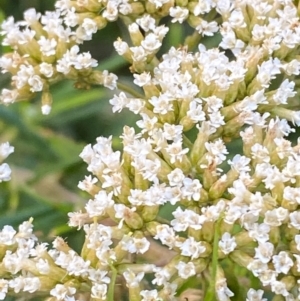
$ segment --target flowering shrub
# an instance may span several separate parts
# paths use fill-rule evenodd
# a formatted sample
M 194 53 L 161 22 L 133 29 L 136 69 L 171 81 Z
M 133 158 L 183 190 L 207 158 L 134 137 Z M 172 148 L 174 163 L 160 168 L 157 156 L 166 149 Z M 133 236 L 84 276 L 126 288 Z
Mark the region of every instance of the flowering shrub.
M 33 232 L 32 219 L 20 225 L 18 231 L 6 225 L 0 233 L 0 300 L 9 295 L 34 296 L 50 296 L 50 300 L 124 300 L 137 301 L 172 300 L 205 301 L 248 300 L 300 300 L 300 140 L 294 146 L 288 137 L 300 123 L 300 113 L 297 109 L 300 66 L 299 50 L 300 36 L 299 10 L 295 2 L 288 0 L 259 1 L 223 0 L 179 1 L 165 0 L 135 1 L 126 0 L 58 0 L 55 5 L 56 10 L 42 15 L 31 8 L 24 13 L 24 21 L 15 22 L 11 16 L 1 24 L 2 44 L 11 47 L 11 52 L 2 56 L 0 60 L 1 71 L 11 73 L 11 87 L 1 91 L 1 103 L 6 104 L 29 99 L 41 92 L 42 114 L 49 114 L 51 110 L 51 84 L 64 79 L 74 80 L 76 88 L 88 89 L 94 84 L 117 90 L 110 103 L 116 114 L 126 108 L 140 117 L 137 123 L 138 130 L 125 125 L 121 137 L 123 145 L 122 152 L 112 149 L 112 137 L 99 137 L 94 145 L 87 145 L 79 155 L 87 164 L 88 175 L 77 185 L 91 197 L 79 212 L 69 212 L 69 226 L 84 230 L 85 240 L 80 253 L 76 253 L 62 238 L 56 237 L 51 248 L 39 242 Z M 89 40 L 108 23 L 121 20 L 128 31 L 130 41 L 116 37 L 113 48 L 129 63 L 136 89 L 118 83 L 117 76 L 106 70 L 94 70 L 98 62 L 87 52 L 81 52 L 79 45 Z M 167 21 L 183 24 L 192 32 L 181 46 L 175 45 L 162 54 L 162 46 L 169 29 Z M 243 153 L 232 156 L 227 146 L 233 140 L 241 140 Z M 10 180 L 10 168 L 5 163 L 0 166 L 0 181 Z M 1 159 L 5 159 L 14 149 L 3 143 L 0 147 Z M 219 42 L 217 47 L 207 47 L 201 42 L 203 37 Z M 160 213 L 166 207 L 173 211 L 171 220 L 164 219 Z

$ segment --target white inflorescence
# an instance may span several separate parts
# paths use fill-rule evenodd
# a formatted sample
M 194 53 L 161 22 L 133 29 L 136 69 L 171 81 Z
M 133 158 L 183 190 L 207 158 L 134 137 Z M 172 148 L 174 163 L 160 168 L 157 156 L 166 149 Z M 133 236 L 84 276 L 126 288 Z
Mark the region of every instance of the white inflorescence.
M 290 0 L 258 1 L 237 0 L 199 1 L 125 1 L 60 0 L 55 3 L 56 11 L 40 15 L 32 9 L 24 13 L 24 21 L 15 23 L 10 17 L 2 25 L 3 44 L 11 46 L 14 51 L 0 58 L 1 71 L 12 73 L 12 90 L 2 89 L 1 101 L 7 104 L 36 92 L 48 90 L 50 81 L 64 77 L 80 80 L 86 75 L 86 85 L 99 83 L 113 90 L 116 86 L 117 77 L 105 71 L 98 73 L 92 69 L 98 65 L 88 52 L 81 53 L 78 44 L 88 40 L 108 22 L 113 22 L 119 18 L 132 23 L 127 27 L 131 43 L 118 39 L 114 42 L 115 51 L 130 63 L 135 85 L 144 91 L 139 97 L 120 90 L 110 101 L 113 112 L 120 112 L 126 108 L 140 117 L 137 123 L 138 131 L 125 125 L 121 137 L 123 145 L 122 152 L 112 150 L 112 138 L 99 137 L 94 145 L 88 144 L 79 156 L 87 163 L 90 174 L 77 186 L 90 194 L 90 198 L 80 211 L 69 213 L 69 226 L 83 228 L 86 240 L 79 255 L 58 237 L 50 250 L 38 244 L 31 230 L 31 221 L 24 224 L 16 231 L 7 225 L 0 233 L 2 264 L 9 277 L 0 279 L 0 299 L 4 299 L 9 292 L 46 292 L 57 300 L 76 300 L 85 293 L 90 298 L 110 301 L 116 275 L 122 277 L 124 289 L 128 290 L 130 300 L 178 300 L 176 293 L 189 278 L 195 277 L 204 293 L 207 288 L 203 285 L 208 274 L 215 296 L 208 300 L 229 300 L 236 293 L 226 282 L 238 265 L 244 276 L 236 281 L 242 287 L 248 287 L 243 294 L 247 301 L 262 300 L 265 291 L 288 300 L 298 300 L 300 277 L 300 141 L 293 145 L 287 137 L 300 123 L 300 111 L 293 110 L 298 90 L 300 29 L 297 7 Z M 188 23 L 196 32 L 186 40 L 187 45 L 179 48 L 172 47 L 158 59 L 157 55 L 169 30 L 167 26 L 158 22 L 166 16 L 171 16 L 171 23 Z M 214 36 L 220 39 L 218 47 L 206 47 L 199 42 L 202 36 Z M 229 141 L 239 138 L 243 149 L 232 157 Z M 14 150 L 8 145 L 3 145 L 0 150 L 3 160 Z M 261 289 L 253 290 L 247 277 L 257 277 Z M 160 218 L 160 212 L 166 208 L 171 211 L 170 221 Z M 42 108 L 44 114 L 50 113 L 50 103 L 45 96 Z M 4 181 L 11 177 L 4 164 L 0 166 Z M 190 51 L 193 41 L 196 47 Z

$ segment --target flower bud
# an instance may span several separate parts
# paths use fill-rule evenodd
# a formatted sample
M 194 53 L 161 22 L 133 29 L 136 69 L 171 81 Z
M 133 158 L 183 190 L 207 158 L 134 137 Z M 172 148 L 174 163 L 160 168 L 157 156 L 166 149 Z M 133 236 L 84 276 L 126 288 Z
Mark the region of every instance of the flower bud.
M 159 211 L 159 206 L 144 206 L 141 214 L 142 218 L 145 222 L 149 222 L 155 219 Z
M 239 265 L 245 267 L 246 269 L 248 265 L 252 262 L 253 258 L 249 256 L 249 255 L 242 251 L 238 250 L 235 250 L 229 254 L 230 259 L 232 260 Z
M 208 142 L 209 135 L 207 132 L 203 131 L 203 127 L 199 128 L 198 134 L 191 151 L 190 156 L 192 165 L 196 165 L 199 160 L 203 157 L 206 152 L 205 143 Z
M 213 241 L 214 233 L 214 222 L 205 222 L 203 225 L 201 231 L 202 229 L 202 237 L 205 241 L 209 242 L 211 242 Z
M 140 46 L 142 41 L 144 40 L 144 37 L 141 32 L 138 25 L 136 23 L 132 23 L 128 28 L 131 39 L 132 42 L 134 46 Z
M 155 221 L 152 221 L 145 224 L 147 230 L 150 234 L 151 236 L 155 236 L 157 233 L 157 226 L 158 228 L 161 224 L 160 223 Z
M 143 225 L 143 220 L 138 213 L 134 212 L 132 212 L 130 216 L 125 216 L 125 218 L 124 219 L 129 228 L 134 229 L 141 229 Z
M 289 291 L 296 285 L 296 281 L 295 277 L 291 276 L 284 276 L 280 281 L 284 283 L 286 287 L 286 290 Z
M 42 111 L 43 115 L 48 115 L 51 111 L 52 100 L 52 96 L 50 92 L 46 91 L 43 91 L 42 94 Z
M 210 189 L 209 192 L 209 197 L 212 199 L 216 199 L 222 196 L 226 189 L 238 178 L 239 174 L 236 170 L 232 168 L 232 169 L 228 171 L 228 172 L 224 178 L 223 177 L 216 181 Z

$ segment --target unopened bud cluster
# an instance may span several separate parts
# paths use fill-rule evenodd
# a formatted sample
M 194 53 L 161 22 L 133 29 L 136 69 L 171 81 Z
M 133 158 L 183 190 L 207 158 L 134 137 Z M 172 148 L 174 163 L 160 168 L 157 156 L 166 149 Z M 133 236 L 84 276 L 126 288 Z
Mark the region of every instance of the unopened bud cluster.
M 300 125 L 300 111 L 293 109 L 299 95 L 297 77 L 300 73 L 299 46 L 300 29 L 297 6 L 290 0 L 258 1 L 180 1 L 156 0 L 142 2 L 132 1 L 64 1 L 56 2 L 57 13 L 64 24 L 76 28 L 69 54 L 77 43 L 87 40 L 108 21 L 115 21 L 119 16 L 127 25 L 131 41 L 126 42 L 119 38 L 114 43 L 115 50 L 130 63 L 134 83 L 142 93 L 117 92 L 110 101 L 113 112 L 117 113 L 126 108 L 138 116 L 137 129 L 124 125 L 122 136 L 123 151 L 113 151 L 111 138 L 99 137 L 94 145 L 88 144 L 79 156 L 87 163 L 88 174 L 78 187 L 91 196 L 81 211 L 69 213 L 69 225 L 85 231 L 85 242 L 79 255 L 60 238 L 55 239 L 52 250 L 38 243 L 31 231 L 31 221 L 24 223 L 17 232 L 7 225 L 1 232 L 0 299 L 11 293 L 40 293 L 51 296 L 51 300 L 136 300 L 141 301 L 190 299 L 179 294 L 193 276 L 196 280 L 198 292 L 190 296 L 191 300 L 226 301 L 238 293 L 247 301 L 265 300 L 267 295 L 276 300 L 299 300 L 300 278 L 300 139 L 293 145 L 287 136 L 296 130 L 291 125 Z M 169 28 L 158 22 L 165 16 L 171 16 L 171 22 L 187 23 L 196 30 L 179 50 L 173 47 L 159 58 L 158 54 Z M 221 38 L 218 48 L 209 48 L 199 43 L 201 36 L 213 36 L 218 33 Z M 240 140 L 242 146 L 240 152 L 230 157 L 230 143 Z M 166 208 L 173 211 L 171 220 L 162 219 L 161 212 Z M 103 74 L 96 74 L 88 67 L 91 83 L 99 77 L 105 82 Z M 227 284 L 235 272 L 238 280 L 235 288 Z M 251 286 L 250 278 L 257 278 L 255 288 Z M 198 45 L 192 53 L 192 45 Z

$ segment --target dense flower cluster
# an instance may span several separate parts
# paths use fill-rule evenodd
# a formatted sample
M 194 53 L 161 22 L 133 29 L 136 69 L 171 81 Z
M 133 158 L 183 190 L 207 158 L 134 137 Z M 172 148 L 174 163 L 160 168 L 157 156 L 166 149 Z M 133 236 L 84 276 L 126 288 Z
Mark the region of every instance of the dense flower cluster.
M 24 14 L 24 21 L 15 22 L 12 16 L 2 23 L 0 34 L 4 36 L 2 44 L 11 47 L 13 51 L 2 56 L 0 60 L 0 66 L 3 73 L 9 72 L 12 76 L 12 89 L 3 89 L 0 96 L 1 103 L 7 104 L 32 98 L 38 92 L 42 92 L 41 100 L 43 114 L 50 114 L 52 99 L 49 89 L 51 84 L 65 78 L 75 80 L 77 88 L 87 88 L 92 84 L 101 84 L 111 89 L 115 89 L 117 76 L 107 72 L 93 71 L 92 68 L 98 65 L 97 61 L 91 57 L 89 52 L 80 53 L 79 44 L 85 40 L 89 40 L 92 34 L 96 32 L 98 28 L 86 28 L 86 35 L 79 35 L 76 31 L 72 31 L 71 26 L 67 21 L 63 19 L 60 11 L 48 12 L 43 16 L 33 8 L 28 10 Z
M 64 75 L 77 80 L 86 74 L 91 81 L 99 76 L 91 69 L 97 64 L 88 53 L 80 54 L 77 45 L 92 38 L 93 33 L 120 17 L 127 25 L 131 42 L 118 38 L 114 44 L 116 51 L 130 63 L 135 85 L 144 92 L 139 98 L 123 91 L 116 93 L 110 101 L 113 112 L 119 112 L 126 108 L 141 118 L 137 123 L 139 131 L 125 125 L 122 133 L 123 151 L 113 151 L 112 138 L 98 137 L 95 145 L 87 145 L 79 156 L 88 164 L 88 174 L 78 187 L 89 194 L 90 198 L 81 211 L 69 213 L 69 225 L 85 231 L 85 242 L 79 255 L 58 237 L 48 251 L 46 244 L 38 244 L 32 232 L 31 220 L 21 225 L 18 232 L 7 225 L 0 233 L 0 299 L 4 299 L 7 293 L 40 293 L 52 296 L 52 300 L 115 300 L 119 288 L 128 291 L 128 300 L 183 300 L 228 301 L 236 292 L 226 284 L 234 268 L 239 267 L 244 301 L 264 301 L 265 291 L 276 300 L 299 301 L 300 277 L 300 139 L 294 146 L 287 136 L 295 131 L 292 125 L 300 126 L 300 112 L 294 109 L 297 92 L 297 77 L 300 72 L 299 48 L 300 26 L 297 8 L 291 0 L 262 1 L 232 0 L 179 1 L 155 0 L 142 2 L 132 1 L 62 0 L 56 2 L 56 11 L 41 16 L 31 9 L 25 13 L 25 21 L 15 24 L 11 18 L 2 25 L 2 31 L 5 35 L 4 43 L 13 47 L 15 52 L 1 58 L 0 63 L 3 70 L 13 73 L 12 83 L 16 90 L 2 92 L 2 102 L 8 103 L 29 92 L 48 91 L 48 84 Z M 164 16 L 171 16 L 171 22 L 188 23 L 195 31 L 181 48 L 173 47 L 159 59 L 157 55 L 170 28 L 160 22 Z M 195 278 L 199 291 L 183 298 L 180 292 L 190 278 Z M 206 47 L 198 42 L 204 36 L 219 35 L 220 41 L 217 48 Z M 100 83 L 112 89 L 116 86 L 116 77 L 103 71 Z M 230 155 L 230 142 L 240 139 L 242 146 L 241 154 Z M 161 208 L 172 209 L 172 220 L 166 220 L 161 217 Z M 165 258 L 150 258 L 154 248 L 158 248 Z M 247 282 L 247 278 L 256 277 L 259 283 L 255 289 Z M 57 27 L 49 25 L 54 19 Z

